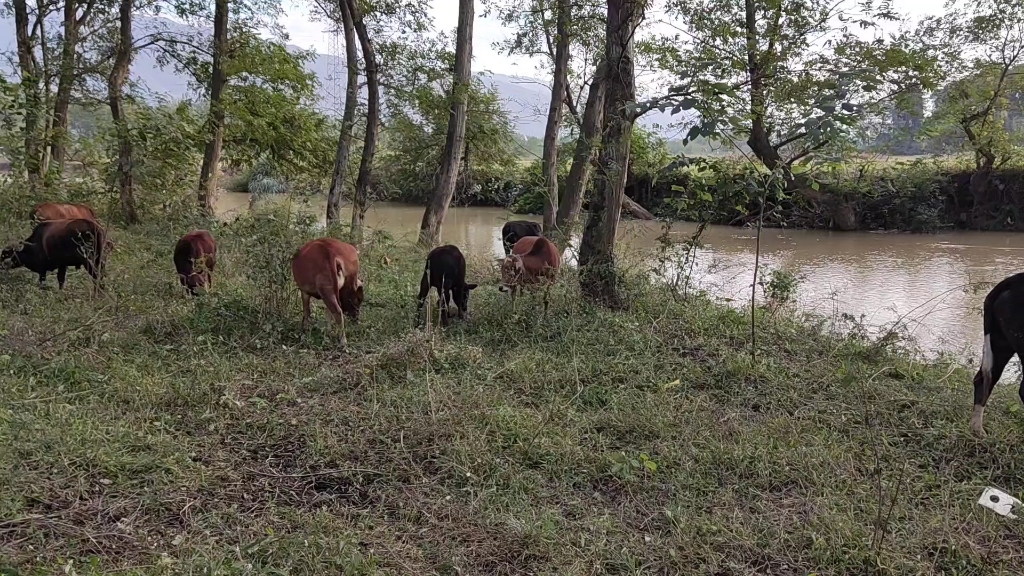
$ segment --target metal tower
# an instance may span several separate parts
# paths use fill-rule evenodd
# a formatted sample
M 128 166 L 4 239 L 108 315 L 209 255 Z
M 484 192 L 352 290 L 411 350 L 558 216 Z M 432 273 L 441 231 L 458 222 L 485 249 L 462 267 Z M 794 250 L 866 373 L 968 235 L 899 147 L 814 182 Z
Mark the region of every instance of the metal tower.
M 346 76 L 346 67 L 342 55 L 344 51 L 340 21 L 340 14 L 335 13 L 328 16 L 329 29 L 324 32 L 327 36 L 328 55 L 328 63 L 327 78 L 321 80 L 325 86 L 327 99 L 324 103 L 330 113 L 336 117 L 341 117 L 344 103 L 344 80 Z

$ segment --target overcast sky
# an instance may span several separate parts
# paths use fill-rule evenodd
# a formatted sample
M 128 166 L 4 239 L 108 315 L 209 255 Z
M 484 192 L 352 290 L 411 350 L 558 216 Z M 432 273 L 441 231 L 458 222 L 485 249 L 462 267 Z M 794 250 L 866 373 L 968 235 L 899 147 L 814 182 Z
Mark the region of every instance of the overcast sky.
M 536 63 L 526 58 L 508 56 L 497 52 L 492 46 L 493 42 L 508 38 L 511 31 L 493 19 L 483 17 L 483 1 L 476 0 L 476 16 L 474 24 L 473 72 L 486 70 L 509 75 L 534 76 L 538 75 Z M 289 42 L 307 49 L 313 49 L 321 53 L 328 53 L 328 38 L 323 24 L 312 20 L 309 14 L 309 3 L 304 0 L 283 0 L 285 14 L 282 23 L 290 37 Z M 440 30 L 454 30 L 457 23 L 458 0 L 429 0 L 430 12 L 434 19 L 434 28 Z M 938 14 L 942 12 L 943 0 L 893 0 L 894 9 L 915 18 L 929 14 Z M 662 14 L 648 14 L 648 19 L 659 19 Z

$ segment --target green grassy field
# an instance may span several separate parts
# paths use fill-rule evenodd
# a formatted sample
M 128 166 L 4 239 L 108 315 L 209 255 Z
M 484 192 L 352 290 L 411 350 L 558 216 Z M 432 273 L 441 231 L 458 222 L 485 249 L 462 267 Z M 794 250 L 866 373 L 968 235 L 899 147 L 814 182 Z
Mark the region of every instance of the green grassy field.
M 311 334 L 301 337 L 299 298 L 279 266 L 307 235 L 263 222 L 215 231 L 222 244 L 213 293 L 191 300 L 179 291 L 170 258 L 176 232 L 160 227 L 112 231 L 118 247 L 108 266 L 108 294 L 91 299 L 83 271 L 71 272 L 66 291 L 40 290 L 25 270 L 0 274 L 0 574 L 705 574 L 709 575 L 1024 574 L 1021 524 L 995 516 L 974 503 L 987 484 L 1018 494 L 1024 489 L 1024 456 L 1014 388 L 1004 385 L 991 401 L 986 442 L 969 436 L 970 372 L 953 364 L 923 364 L 897 349 L 834 334 L 817 324 L 760 313 L 757 358 L 750 358 L 748 315 L 698 297 L 683 301 L 635 276 L 626 285 L 632 309 L 616 313 L 582 303 L 571 270 L 563 275 L 547 319 L 524 298 L 515 307 L 497 289 L 493 262 L 471 262 L 470 278 L 484 284 L 471 295 L 471 319 L 440 332 L 412 328 L 422 251 L 376 237 L 360 255 L 368 294 L 359 325 L 348 330 L 349 350 L 337 350 L 319 305 Z M 27 224 L 0 225 L 4 238 L 19 238 Z

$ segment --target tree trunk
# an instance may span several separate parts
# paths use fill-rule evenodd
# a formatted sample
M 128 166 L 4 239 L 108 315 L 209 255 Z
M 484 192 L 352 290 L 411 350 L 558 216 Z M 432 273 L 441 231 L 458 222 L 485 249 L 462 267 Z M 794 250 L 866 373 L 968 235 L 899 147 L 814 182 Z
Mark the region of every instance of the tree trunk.
M 363 150 L 353 198 L 352 217 L 352 231 L 357 242 L 362 239 L 363 225 L 368 204 L 368 194 L 371 183 L 373 164 L 376 148 L 380 120 L 379 91 L 379 84 L 376 59 L 373 46 L 358 6 L 358 0 L 346 0 L 353 20 L 353 25 L 361 47 L 364 63 L 368 94 L 367 101 L 367 120 Z
M 132 22 L 133 0 L 121 0 L 119 10 L 119 35 L 117 41 L 114 60 L 108 80 L 108 100 L 117 137 L 119 150 L 117 169 L 117 176 L 122 216 L 126 224 L 135 224 L 139 222 L 133 190 L 132 141 L 123 105 L 123 86 L 129 74 L 132 57 Z
M 25 111 L 22 130 L 25 149 L 23 163 L 32 193 L 37 192 L 41 174 L 41 146 L 38 136 L 38 128 L 40 113 L 40 79 L 38 75 L 38 65 L 35 58 L 35 49 L 29 33 L 29 18 L 26 0 L 13 0 L 13 6 L 15 15 L 16 39 L 21 87 L 25 100 Z
M 568 22 L 570 7 L 570 0 L 558 0 L 556 8 L 556 31 L 552 88 L 543 144 L 542 163 L 542 170 L 546 195 L 543 222 L 543 233 L 548 236 L 554 231 L 556 223 L 556 213 L 559 205 L 558 192 L 558 144 L 562 115 L 562 105 L 565 99 L 568 69 L 569 49 Z
M 566 182 L 565 192 L 560 199 L 556 222 L 560 242 L 564 245 L 568 245 L 576 228 L 590 173 L 590 166 L 595 156 L 600 139 L 603 116 L 605 89 L 605 66 L 599 61 L 589 89 L 583 115 L 579 138 L 576 143 L 573 159 Z
M 442 157 L 440 170 L 431 199 L 425 210 L 420 229 L 419 242 L 426 247 L 436 246 L 440 242 L 441 230 L 446 213 L 454 193 L 463 155 L 466 151 L 465 138 L 469 92 L 471 79 L 471 67 L 474 12 L 474 0 L 460 0 L 457 29 L 454 74 L 451 97 L 451 105 L 445 145 Z
M 207 126 L 209 135 L 204 154 L 200 176 L 198 195 L 199 209 L 207 215 L 213 215 L 213 201 L 216 195 L 219 167 L 223 136 L 225 114 L 221 103 L 223 91 L 227 81 L 225 69 L 228 46 L 227 38 L 228 30 L 228 0 L 216 0 L 214 22 L 214 47 L 210 88 L 209 113 Z
M 72 89 L 75 81 L 75 76 L 79 25 L 78 12 L 78 3 L 74 0 L 65 0 L 64 5 L 63 31 L 64 35 L 61 48 L 61 55 L 59 67 L 59 75 L 53 111 L 53 125 L 50 137 L 50 163 L 51 167 L 55 166 L 59 172 L 63 172 L 68 139 L 69 109 Z
M 581 291 L 588 298 L 605 305 L 616 307 L 622 304 L 617 288 L 614 254 L 616 236 L 629 163 L 631 136 L 634 118 L 627 110 L 627 105 L 635 101 L 633 42 L 635 30 L 642 16 L 642 0 L 608 0 L 607 8 L 605 61 L 606 72 L 602 81 L 606 82 L 604 113 L 603 145 L 598 157 L 599 169 L 597 173 L 595 195 L 591 200 L 588 220 L 583 233 L 579 257 L 579 272 Z
M 326 218 L 328 226 L 335 223 L 339 220 L 341 199 L 343 195 L 348 168 L 358 95 L 358 69 L 356 39 L 352 18 L 346 0 L 340 0 L 338 4 L 341 13 L 346 55 L 347 80 L 344 110 L 332 178 L 329 190 Z
M 778 165 L 781 159 L 779 152 L 771 145 L 769 132 L 765 124 L 765 103 L 764 72 L 758 57 L 757 41 L 758 43 L 755 0 L 745 0 L 745 20 L 748 75 L 750 86 L 750 102 L 751 128 L 747 143 L 753 153 L 770 170 L 774 170 Z

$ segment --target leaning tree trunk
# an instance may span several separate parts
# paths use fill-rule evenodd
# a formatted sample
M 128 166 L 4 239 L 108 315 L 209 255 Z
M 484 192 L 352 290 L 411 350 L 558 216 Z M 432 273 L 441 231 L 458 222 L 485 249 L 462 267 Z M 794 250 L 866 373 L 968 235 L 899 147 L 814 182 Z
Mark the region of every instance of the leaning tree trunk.
M 208 139 L 205 150 L 201 169 L 198 194 L 199 209 L 207 215 L 213 215 L 213 201 L 216 195 L 220 159 L 223 137 L 225 114 L 222 105 L 222 96 L 227 80 L 225 68 L 228 48 L 227 38 L 228 30 L 228 0 L 216 0 L 214 22 L 214 48 L 211 77 L 208 125 Z
M 641 0 L 608 0 L 607 9 L 605 61 L 607 70 L 602 81 L 607 82 L 604 114 L 603 146 L 599 154 L 595 196 L 591 200 L 589 217 L 583 233 L 579 257 L 579 273 L 581 292 L 588 298 L 608 306 L 620 306 L 622 301 L 618 292 L 614 256 L 614 247 L 629 163 L 631 136 L 634 118 L 626 107 L 635 101 L 633 44 L 634 33 L 642 15 Z
M 558 144 L 562 115 L 562 107 L 566 94 L 569 52 L 568 22 L 570 7 L 569 0 L 558 0 L 556 8 L 556 32 L 552 88 L 543 144 L 542 161 L 542 168 L 545 190 L 545 206 L 543 220 L 543 231 L 546 236 L 554 231 L 556 223 L 556 213 L 559 205 L 558 192 Z
M 363 226 L 368 204 L 368 199 L 380 120 L 380 110 L 379 101 L 380 93 L 376 59 L 374 49 L 358 5 L 358 0 L 346 0 L 353 20 L 353 25 L 361 47 L 364 63 L 368 94 L 367 101 L 367 116 L 364 143 L 360 165 L 353 197 L 352 218 L 352 232 L 357 242 L 362 239 Z
M 22 134 L 24 142 L 24 167 L 31 191 L 37 192 L 41 177 L 41 146 L 38 133 L 41 99 L 38 66 L 35 56 L 35 49 L 29 31 L 29 18 L 26 0 L 12 0 L 15 17 L 16 37 L 21 89 L 26 102 L 22 128 Z
M 69 109 L 72 90 L 75 78 L 79 24 L 78 11 L 78 3 L 74 0 L 65 0 L 64 7 L 63 38 L 59 68 L 59 75 L 52 117 L 54 122 L 50 136 L 50 167 L 56 166 L 58 173 L 63 171 L 68 140 Z M 86 10 L 90 10 L 90 5 Z M 85 14 L 83 18 L 89 16 Z
M 457 179 L 464 154 L 468 157 L 468 149 L 465 145 L 465 135 L 471 74 L 472 44 L 474 13 L 474 0 L 460 0 L 457 30 L 454 75 L 452 87 L 450 112 L 445 145 L 440 170 L 431 199 L 425 210 L 420 229 L 419 242 L 428 247 L 436 246 L 440 242 L 441 230 L 445 216 L 455 190 Z
M 117 178 L 122 216 L 126 224 L 134 224 L 139 222 L 133 189 L 132 142 L 123 104 L 123 86 L 129 74 L 132 56 L 132 22 L 133 0 L 121 0 L 119 10 L 119 34 L 116 45 L 114 61 L 108 79 L 108 100 L 118 142 L 119 154 L 117 166 Z
M 605 75 L 603 63 L 599 62 L 589 89 L 583 115 L 579 138 L 576 143 L 573 159 L 566 182 L 565 191 L 561 198 L 556 219 L 556 227 L 559 233 L 561 243 L 568 245 L 576 228 L 590 173 L 590 166 L 600 141 L 605 93 Z
M 336 155 L 328 197 L 326 220 L 329 226 L 339 220 L 341 199 L 343 194 L 351 149 L 351 145 L 358 95 L 358 70 L 356 40 L 352 16 L 347 4 L 347 0 L 339 0 L 339 5 L 345 42 L 347 77 L 345 103 Z

